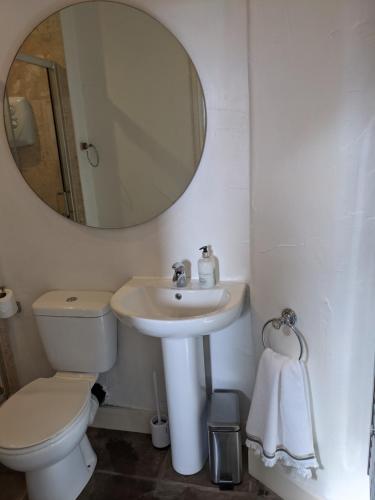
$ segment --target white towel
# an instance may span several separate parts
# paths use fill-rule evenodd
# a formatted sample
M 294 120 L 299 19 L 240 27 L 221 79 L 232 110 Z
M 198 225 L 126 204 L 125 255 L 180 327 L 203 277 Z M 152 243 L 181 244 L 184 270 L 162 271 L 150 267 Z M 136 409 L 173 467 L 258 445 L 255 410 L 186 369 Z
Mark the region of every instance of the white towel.
M 246 427 L 247 439 L 246 443 L 249 448 L 253 449 L 267 467 L 272 467 L 279 461 L 285 465 L 295 468 L 296 472 L 306 478 L 311 478 L 311 468 L 318 468 L 313 441 L 310 408 L 306 380 L 307 382 L 305 367 L 302 361 L 297 361 L 277 353 L 268 348 L 262 354 L 259 364 L 253 397 Z

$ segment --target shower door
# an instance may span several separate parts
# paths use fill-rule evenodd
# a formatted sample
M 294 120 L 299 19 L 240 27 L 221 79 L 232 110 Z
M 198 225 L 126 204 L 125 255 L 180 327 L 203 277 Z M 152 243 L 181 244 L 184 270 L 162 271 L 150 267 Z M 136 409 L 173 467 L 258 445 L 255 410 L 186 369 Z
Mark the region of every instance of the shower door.
M 35 145 L 29 146 L 17 146 L 16 141 L 10 144 L 14 158 L 22 174 L 31 187 L 35 184 L 35 190 L 47 204 L 63 215 L 77 222 L 84 222 L 82 195 L 74 141 L 70 138 L 72 134 L 70 129 L 72 125 L 69 121 L 71 117 L 68 87 L 64 68 L 50 60 L 23 54 L 19 54 L 16 59 L 18 64 L 8 80 L 5 97 L 6 114 L 11 125 L 12 120 L 12 106 L 9 101 L 10 97 L 16 95 L 27 98 L 31 103 L 34 113 L 38 139 Z M 23 95 L 24 90 L 18 90 L 17 86 L 21 80 L 21 75 L 24 80 L 32 79 L 38 94 Z

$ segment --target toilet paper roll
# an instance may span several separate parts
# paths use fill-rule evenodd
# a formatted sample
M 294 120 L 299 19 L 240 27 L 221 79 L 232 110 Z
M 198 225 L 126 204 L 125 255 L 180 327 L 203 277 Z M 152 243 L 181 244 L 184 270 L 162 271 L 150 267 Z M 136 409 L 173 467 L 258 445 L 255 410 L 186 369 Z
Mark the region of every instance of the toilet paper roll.
M 18 305 L 17 305 L 13 291 L 9 289 L 4 289 L 5 295 L 4 297 L 2 293 L 0 293 L 0 318 L 9 318 L 15 315 L 18 311 Z

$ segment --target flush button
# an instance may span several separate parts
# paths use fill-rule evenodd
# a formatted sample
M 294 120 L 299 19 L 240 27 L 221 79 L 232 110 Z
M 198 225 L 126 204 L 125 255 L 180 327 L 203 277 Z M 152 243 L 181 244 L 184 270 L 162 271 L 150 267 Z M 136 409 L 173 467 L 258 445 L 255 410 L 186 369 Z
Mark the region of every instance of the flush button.
M 73 296 L 68 298 L 67 297 L 66 302 L 74 302 L 78 300 L 78 297 Z

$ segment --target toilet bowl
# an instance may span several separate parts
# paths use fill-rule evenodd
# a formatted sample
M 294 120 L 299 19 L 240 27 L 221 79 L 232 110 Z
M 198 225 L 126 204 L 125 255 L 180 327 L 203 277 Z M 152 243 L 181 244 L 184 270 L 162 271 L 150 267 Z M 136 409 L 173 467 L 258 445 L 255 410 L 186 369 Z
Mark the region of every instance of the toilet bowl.
M 110 369 L 115 361 L 117 349 L 117 336 L 116 321 L 109 309 L 110 292 L 98 292 L 56 291 L 47 293 L 34 303 L 33 308 L 46 352 L 53 367 L 60 370 L 66 367 L 66 371 L 58 371 L 52 378 L 40 378 L 28 384 L 7 400 L 0 408 L 0 462 L 14 470 L 25 472 L 29 500 L 75 500 L 88 482 L 95 468 L 97 459 L 86 435 L 87 428 L 94 418 L 99 403 L 90 391 L 97 378 L 97 373 Z M 83 365 L 87 372 L 77 370 Z
M 77 497 L 91 476 L 96 464 L 96 457 L 85 435 L 89 422 L 92 403 L 90 380 L 66 379 L 58 374 L 49 379 L 39 379 L 29 384 L 15 394 L 0 409 L 0 462 L 12 469 L 25 472 L 30 500 L 73 499 Z

